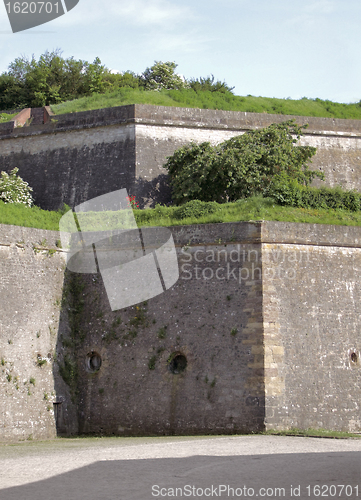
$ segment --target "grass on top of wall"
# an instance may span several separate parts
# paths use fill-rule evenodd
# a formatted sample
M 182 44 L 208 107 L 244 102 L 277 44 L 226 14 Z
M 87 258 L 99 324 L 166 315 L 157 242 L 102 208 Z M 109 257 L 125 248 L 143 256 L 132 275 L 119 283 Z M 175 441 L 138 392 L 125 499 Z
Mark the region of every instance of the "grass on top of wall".
M 51 211 L 43 210 L 38 207 L 34 206 L 30 208 L 24 205 L 20 204 L 5 203 L 0 200 L 0 223 L 4 224 L 27 227 L 51 230 L 59 230 L 59 221 L 64 212 L 58 211 Z
M 361 103 L 346 104 L 333 102 L 327 100 L 302 98 L 298 100 L 249 96 L 236 96 L 229 92 L 225 93 L 218 92 L 202 91 L 197 92 L 192 89 L 176 90 L 147 91 L 138 89 L 123 88 L 103 94 L 94 94 L 90 96 L 50 106 L 55 114 L 71 113 L 132 104 L 145 104 L 167 106 L 248 112 L 319 117 L 328 117 L 350 119 L 361 119 Z
M 135 218 L 139 227 L 146 226 L 167 226 L 214 223 L 245 221 L 260 221 L 264 220 L 302 223 L 361 226 L 361 212 L 352 212 L 344 210 L 295 208 L 277 205 L 271 198 L 254 197 L 249 199 L 242 200 L 232 203 L 220 205 L 217 211 L 199 218 L 193 217 L 181 219 L 177 216 L 178 207 L 166 207 L 157 205 L 155 209 L 134 210 Z M 0 201 L 0 224 L 4 224 L 53 230 L 59 230 L 59 220 L 65 211 L 48 211 L 35 207 L 30 208 L 23 205 L 9 204 Z M 113 221 L 110 226 L 116 229 L 119 218 L 116 212 L 111 213 Z M 99 212 L 94 217 L 99 218 Z
M 0 123 L 3 123 L 11 121 L 18 113 L 19 112 L 17 112 L 12 114 L 4 113 L 0 113 Z

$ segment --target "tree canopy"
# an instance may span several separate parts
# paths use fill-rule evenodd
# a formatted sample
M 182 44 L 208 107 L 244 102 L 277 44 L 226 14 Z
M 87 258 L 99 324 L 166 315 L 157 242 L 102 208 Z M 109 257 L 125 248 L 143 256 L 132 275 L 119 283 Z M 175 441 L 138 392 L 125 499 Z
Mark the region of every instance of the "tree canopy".
M 61 51 L 56 50 L 51 52 L 45 52 L 37 61 L 33 55 L 31 59 L 24 56 L 15 59 L 8 67 L 8 71 L 0 75 L 0 109 L 10 109 L 26 107 L 39 107 L 77 98 L 86 95 L 90 95 L 94 92 L 104 92 L 107 86 L 105 79 L 107 72 L 106 68 L 102 65 L 100 59 L 96 58 L 92 64 L 82 60 L 76 60 L 72 57 L 67 59 L 61 58 Z
M 138 75 L 131 71 L 116 73 L 112 72 L 102 64 L 99 58 L 95 58 L 92 64 L 84 60 L 77 60 L 72 57 L 63 59 L 61 49 L 47 51 L 37 60 L 34 55 L 30 58 L 23 56 L 17 58 L 9 64 L 8 70 L 0 75 L 0 110 L 6 110 L 29 107 L 39 107 L 63 102 L 98 93 L 116 90 L 121 87 L 149 90 L 171 89 L 180 90 L 186 88 L 191 88 L 197 92 L 203 90 L 226 92 L 230 90 L 225 82 L 214 82 L 214 77 L 186 80 L 175 72 L 178 65 L 174 62 L 169 62 L 156 61 L 142 73 Z

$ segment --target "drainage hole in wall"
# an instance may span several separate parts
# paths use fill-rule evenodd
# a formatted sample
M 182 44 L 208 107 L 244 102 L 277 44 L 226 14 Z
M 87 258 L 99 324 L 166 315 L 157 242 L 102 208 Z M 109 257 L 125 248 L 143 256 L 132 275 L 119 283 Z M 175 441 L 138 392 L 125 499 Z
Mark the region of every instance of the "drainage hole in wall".
M 88 352 L 86 359 L 86 367 L 88 372 L 93 373 L 97 372 L 100 369 L 102 362 L 101 356 L 97 353 L 93 351 L 89 353 Z
M 355 364 L 358 362 L 358 356 L 356 352 L 352 352 L 350 355 L 351 362 Z
M 187 359 L 183 354 L 179 353 L 173 353 L 170 357 L 169 365 L 168 366 L 170 371 L 174 374 L 178 374 L 182 372 L 186 369 L 187 363 Z

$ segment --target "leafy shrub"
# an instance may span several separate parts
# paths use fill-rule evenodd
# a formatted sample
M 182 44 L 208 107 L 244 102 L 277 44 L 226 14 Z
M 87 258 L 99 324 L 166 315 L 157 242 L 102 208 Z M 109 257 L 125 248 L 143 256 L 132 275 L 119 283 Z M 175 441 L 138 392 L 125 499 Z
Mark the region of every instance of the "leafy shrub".
M 206 202 L 198 200 L 193 200 L 188 202 L 176 210 L 175 214 L 174 214 L 176 218 L 180 219 L 191 218 L 200 218 L 206 215 L 217 212 L 220 207 L 216 202 Z
M 230 139 L 216 146 L 212 146 L 209 142 L 185 146 L 177 150 L 172 156 L 168 157 L 165 167 L 168 171 L 172 188 L 172 196 L 175 203 L 180 204 L 191 200 L 214 201 L 222 203 L 259 194 L 265 194 L 270 185 L 273 176 L 282 172 L 290 178 L 294 178 L 302 184 L 308 185 L 314 177 L 323 178 L 323 173 L 309 170 L 307 163 L 316 152 L 316 148 L 308 146 L 297 146 L 296 144 L 302 134 L 302 128 L 297 125 L 293 119 L 279 124 L 273 124 L 268 127 L 258 130 L 251 130 L 244 134 Z
M 353 211 L 357 211 L 361 210 L 361 193 L 354 191 L 347 191 L 343 190 L 339 187 L 332 188 L 326 187 L 319 188 L 302 185 L 295 179 L 290 179 L 284 174 L 279 174 L 274 177 L 268 190 L 267 195 L 273 198 L 280 205 L 304 208 L 323 208 L 340 209 Z
M 31 193 L 32 189 L 21 177 L 17 175 L 19 169 L 15 167 L 9 174 L 3 171 L 1 172 L 0 183 L 0 199 L 6 203 L 19 203 L 24 204 L 31 207 L 33 203 L 33 199 Z

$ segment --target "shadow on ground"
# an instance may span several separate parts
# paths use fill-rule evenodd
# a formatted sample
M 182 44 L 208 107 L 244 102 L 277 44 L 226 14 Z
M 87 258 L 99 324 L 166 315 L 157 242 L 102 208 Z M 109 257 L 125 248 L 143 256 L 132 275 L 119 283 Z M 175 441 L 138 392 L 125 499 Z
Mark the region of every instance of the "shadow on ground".
M 218 498 L 299 498 L 306 499 L 322 497 L 357 498 L 361 493 L 361 485 L 357 488 L 357 484 L 361 482 L 360 475 L 361 452 L 337 452 L 335 453 L 320 453 L 232 456 L 195 456 L 182 458 L 100 461 L 45 480 L 16 487 L 0 490 L 0 500 L 48 500 L 52 498 L 59 500 L 149 500 L 153 498 Z M 316 484 L 321 486 L 321 491 L 313 489 Z M 338 485 L 345 485 L 343 492 Z

